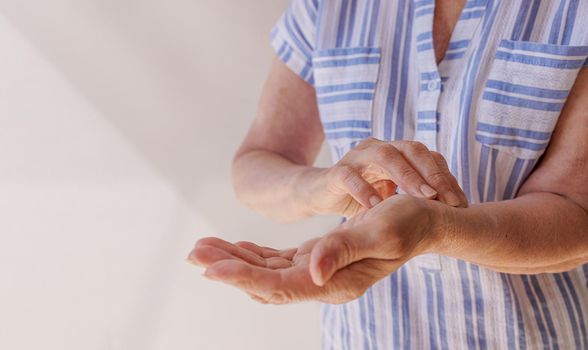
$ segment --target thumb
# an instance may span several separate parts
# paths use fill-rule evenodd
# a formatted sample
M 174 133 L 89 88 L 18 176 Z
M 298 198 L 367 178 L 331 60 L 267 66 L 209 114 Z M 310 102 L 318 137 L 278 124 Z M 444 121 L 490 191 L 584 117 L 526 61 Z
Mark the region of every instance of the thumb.
M 347 230 L 345 231 L 337 231 L 327 234 L 316 243 L 311 252 L 309 270 L 312 280 L 317 286 L 322 286 L 339 270 L 355 262 L 369 257 L 374 243 L 369 234 L 355 230 Z

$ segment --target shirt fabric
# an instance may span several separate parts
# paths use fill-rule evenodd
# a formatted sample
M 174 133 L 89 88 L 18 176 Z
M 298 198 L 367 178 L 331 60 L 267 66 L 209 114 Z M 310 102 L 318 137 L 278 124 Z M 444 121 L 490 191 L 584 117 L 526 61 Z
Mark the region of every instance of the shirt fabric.
M 475 203 L 512 199 L 546 149 L 567 96 L 588 55 L 588 0 L 468 0 L 451 37 L 445 59 L 437 66 L 432 43 L 434 0 L 294 0 L 272 31 L 272 43 L 279 57 L 295 72 L 316 89 L 321 121 L 335 162 L 364 138 L 373 137 L 383 140 L 417 140 L 444 155 L 470 202 Z M 373 286 L 360 298 L 347 304 L 322 306 L 322 349 L 588 349 L 588 264 L 563 274 L 518 275 L 498 273 L 461 260 L 429 254 L 414 258 L 397 271 Z

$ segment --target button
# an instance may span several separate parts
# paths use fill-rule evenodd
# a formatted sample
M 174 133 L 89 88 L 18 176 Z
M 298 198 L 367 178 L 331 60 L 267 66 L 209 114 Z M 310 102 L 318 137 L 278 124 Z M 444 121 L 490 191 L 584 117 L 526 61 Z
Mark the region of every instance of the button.
M 433 80 L 428 82 L 427 87 L 428 91 L 434 91 L 438 89 L 438 82 Z

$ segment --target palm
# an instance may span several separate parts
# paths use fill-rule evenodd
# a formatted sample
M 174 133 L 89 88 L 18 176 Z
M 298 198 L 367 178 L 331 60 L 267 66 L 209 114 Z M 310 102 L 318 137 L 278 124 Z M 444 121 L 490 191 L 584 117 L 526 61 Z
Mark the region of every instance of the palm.
M 371 285 L 388 274 L 396 268 L 397 262 L 373 259 L 366 259 L 352 264 L 336 273 L 326 285 L 320 287 L 313 283 L 309 272 L 310 254 L 313 247 L 318 242 L 319 238 L 304 243 L 297 249 L 279 250 L 263 247 L 247 242 L 232 244 L 217 238 L 207 238 L 199 242 L 194 252 L 193 258 L 198 264 L 207 268 L 206 275 L 213 279 L 233 285 L 245 291 L 254 299 L 264 303 L 281 304 L 309 300 L 317 300 L 330 303 L 340 303 L 349 301 L 358 297 Z

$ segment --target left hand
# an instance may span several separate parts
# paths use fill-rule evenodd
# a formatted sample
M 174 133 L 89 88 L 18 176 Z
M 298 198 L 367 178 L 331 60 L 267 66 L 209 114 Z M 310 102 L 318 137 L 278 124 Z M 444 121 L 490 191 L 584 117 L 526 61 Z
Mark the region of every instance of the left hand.
M 189 256 L 190 261 L 206 268 L 204 275 L 209 278 L 230 284 L 246 292 L 254 299 L 263 303 L 282 304 L 308 300 L 315 300 L 332 304 L 348 302 L 359 297 L 370 287 L 378 281 L 393 272 L 413 257 L 430 251 L 434 244 L 434 215 L 428 201 L 404 195 L 394 195 L 368 211 L 362 212 L 324 236 L 306 242 L 297 249 L 277 250 L 258 246 L 248 242 L 232 244 L 216 238 L 207 238 L 199 240 Z

